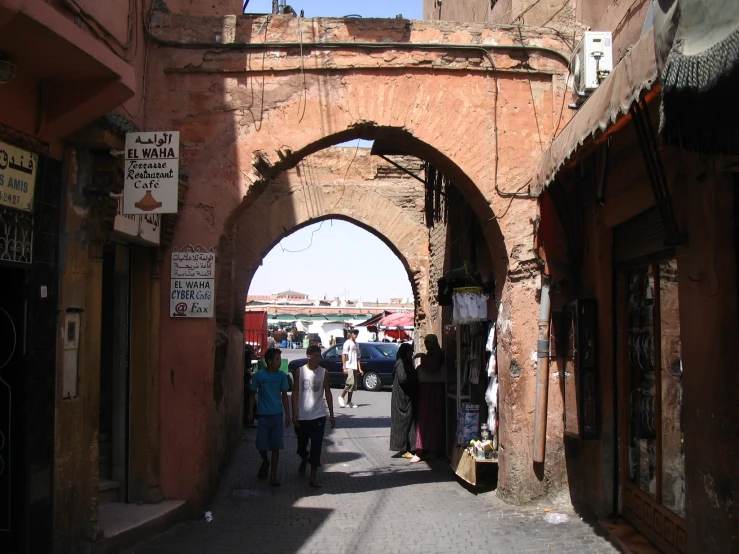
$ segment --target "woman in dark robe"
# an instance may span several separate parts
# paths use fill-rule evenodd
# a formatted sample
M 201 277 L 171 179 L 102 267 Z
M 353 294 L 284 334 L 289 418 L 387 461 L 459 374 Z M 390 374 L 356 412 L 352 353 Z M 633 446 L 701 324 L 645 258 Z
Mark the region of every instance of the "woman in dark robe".
M 444 368 L 445 358 L 436 335 L 428 334 L 424 339 L 426 353 L 419 353 L 414 356 L 420 360 L 417 367 L 419 386 L 418 405 L 416 427 L 417 431 L 416 444 L 416 455 L 411 458 L 410 463 L 417 463 L 424 459 L 429 460 L 444 452 L 445 420 L 445 377 Z
M 415 415 L 415 407 L 418 385 L 417 374 L 413 364 L 413 348 L 411 344 L 405 343 L 399 347 L 396 357 L 391 402 L 391 421 L 390 450 L 400 452 L 403 458 L 412 458 L 416 440 Z

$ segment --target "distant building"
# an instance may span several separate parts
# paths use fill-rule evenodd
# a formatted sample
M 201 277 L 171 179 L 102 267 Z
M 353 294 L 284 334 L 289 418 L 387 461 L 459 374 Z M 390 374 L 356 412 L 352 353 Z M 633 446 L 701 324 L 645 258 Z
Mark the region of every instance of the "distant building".
M 291 290 L 286 291 L 280 292 L 272 297 L 279 300 L 307 300 L 309 295 Z

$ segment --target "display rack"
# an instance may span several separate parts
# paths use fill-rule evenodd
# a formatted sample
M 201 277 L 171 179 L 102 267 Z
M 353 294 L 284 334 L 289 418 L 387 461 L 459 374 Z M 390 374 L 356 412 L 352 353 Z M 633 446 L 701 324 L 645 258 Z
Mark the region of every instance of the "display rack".
M 483 483 L 488 468 L 497 464 L 497 451 L 494 459 L 475 457 L 468 450 L 469 444 L 459 444 L 458 431 L 460 414 L 464 414 L 464 408 L 467 403 L 478 407 L 476 434 L 479 439 L 480 425 L 488 420 L 488 406 L 485 400 L 485 394 L 488 384 L 487 366 L 491 353 L 486 351 L 485 345 L 489 328 L 489 322 L 478 322 L 469 324 L 449 325 L 444 327 L 443 346 L 446 358 L 445 362 L 446 374 L 445 402 L 446 412 L 446 454 L 455 473 L 461 478 L 474 486 Z M 497 450 L 497 436 L 495 442 Z

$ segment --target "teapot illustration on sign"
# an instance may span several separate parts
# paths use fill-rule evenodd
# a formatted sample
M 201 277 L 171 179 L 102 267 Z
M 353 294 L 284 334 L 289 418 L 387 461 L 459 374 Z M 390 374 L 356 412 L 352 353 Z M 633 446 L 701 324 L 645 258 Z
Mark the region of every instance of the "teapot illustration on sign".
M 151 191 L 146 191 L 146 192 L 143 198 L 134 204 L 135 207 L 143 211 L 151 211 L 162 207 L 162 202 L 158 202 L 152 195 Z

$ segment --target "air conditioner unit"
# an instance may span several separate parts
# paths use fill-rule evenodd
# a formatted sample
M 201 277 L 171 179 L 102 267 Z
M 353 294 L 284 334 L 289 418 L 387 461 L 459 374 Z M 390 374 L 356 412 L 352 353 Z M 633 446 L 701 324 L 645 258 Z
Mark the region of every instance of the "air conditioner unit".
M 583 99 L 592 93 L 613 69 L 612 46 L 612 36 L 610 32 L 587 31 L 575 50 L 569 66 L 573 81 L 572 86 L 576 95 Z

